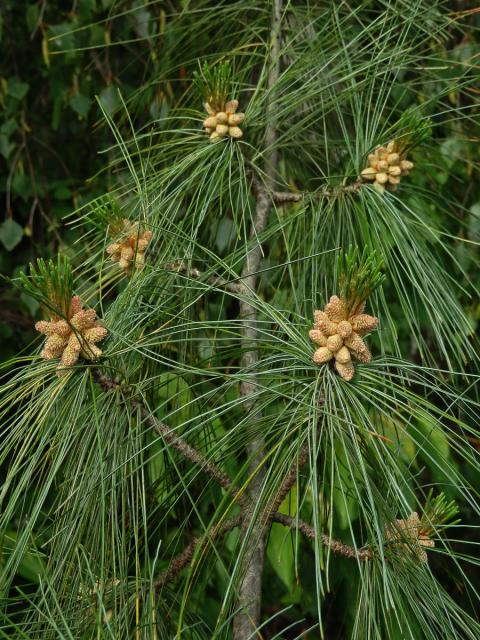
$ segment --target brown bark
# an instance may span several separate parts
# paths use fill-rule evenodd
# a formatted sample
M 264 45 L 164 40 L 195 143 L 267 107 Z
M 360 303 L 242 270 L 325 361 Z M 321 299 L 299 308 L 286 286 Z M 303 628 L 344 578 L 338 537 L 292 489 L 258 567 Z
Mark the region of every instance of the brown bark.
M 245 399 L 245 410 L 254 418 L 254 397 L 256 390 L 255 377 L 253 371 L 259 357 L 256 345 L 257 333 L 257 321 L 255 307 L 248 300 L 248 293 L 257 291 L 257 275 L 262 255 L 262 248 L 258 239 L 266 228 L 273 202 L 270 193 L 274 191 L 278 161 L 276 119 L 274 99 L 274 89 L 277 83 L 280 71 L 280 37 L 283 6 L 282 0 L 274 0 L 271 34 L 270 67 L 268 81 L 270 97 L 265 135 L 266 150 L 264 154 L 265 170 L 264 187 L 256 190 L 256 205 L 255 216 L 250 234 L 250 241 L 256 244 L 248 251 L 242 272 L 241 282 L 247 296 L 240 301 L 240 316 L 243 321 L 242 344 L 244 351 L 241 363 L 242 369 L 248 373 L 249 379 L 242 382 L 240 392 Z M 251 636 L 259 625 L 260 621 L 262 582 L 265 548 L 265 532 L 261 522 L 254 524 L 251 533 L 251 544 L 246 552 L 242 568 L 243 573 L 238 595 L 239 611 L 233 620 L 233 640 L 243 640 Z M 249 488 L 251 502 L 254 506 L 262 492 L 265 474 L 262 464 L 265 444 L 263 439 L 257 435 L 246 445 L 249 458 L 249 471 L 253 476 Z M 244 517 L 243 531 L 250 527 L 250 519 L 256 517 L 252 509 L 250 518 Z
M 155 588 L 159 589 L 169 582 L 175 579 L 182 569 L 188 566 L 192 560 L 197 547 L 201 545 L 205 546 L 219 537 L 242 524 L 242 515 L 228 520 L 223 524 L 211 528 L 203 538 L 194 537 L 185 548 L 170 561 L 169 567 L 160 573 L 154 584 Z M 369 547 L 358 549 L 332 538 L 325 534 L 317 534 L 312 526 L 297 518 L 276 512 L 271 514 L 270 521 L 292 528 L 297 528 L 307 538 L 314 539 L 318 536 L 320 543 L 336 554 L 363 562 L 373 558 L 373 552 Z
M 241 514 L 211 528 L 203 538 L 194 537 L 186 547 L 170 561 L 168 568 L 161 572 L 154 583 L 155 589 L 160 589 L 167 583 L 175 579 L 180 572 L 190 564 L 199 545 L 205 546 L 231 530 L 243 525 L 251 515 L 251 505 L 247 503 L 237 487 L 233 485 L 230 479 L 218 466 L 211 462 L 200 452 L 187 443 L 164 423 L 157 420 L 137 398 L 129 397 L 130 406 L 139 411 L 144 421 L 161 435 L 168 444 L 174 448 L 185 458 L 200 468 L 232 495 L 236 497 L 242 506 Z M 312 539 L 316 538 L 315 529 L 303 521 L 278 512 L 278 508 L 296 481 L 299 469 L 306 463 L 308 455 L 308 443 L 305 442 L 283 481 L 275 498 L 266 510 L 266 517 L 260 529 L 263 536 L 265 525 L 274 522 L 297 528 L 305 536 Z M 373 554 L 369 548 L 356 549 L 322 533 L 319 537 L 321 544 L 330 548 L 334 553 L 362 561 L 372 558 Z M 104 391 L 118 390 L 125 395 L 128 390 L 95 367 L 92 372 L 95 379 Z M 245 583 L 251 589 L 252 582 Z
M 202 539 L 194 537 L 184 550 L 172 559 L 168 568 L 160 573 L 154 584 L 155 589 L 159 589 L 177 576 L 179 572 L 189 564 L 193 558 L 195 552 L 200 545 L 206 546 L 210 542 L 214 542 L 215 539 L 240 525 L 242 520 L 241 516 L 236 517 L 226 521 L 223 525 L 214 527 L 208 531 L 206 536 Z
M 322 545 L 330 548 L 333 553 L 351 558 L 355 558 L 361 561 L 365 561 L 373 557 L 373 552 L 369 547 L 365 548 L 357 549 L 342 542 L 342 541 L 330 538 L 327 534 L 316 534 L 315 529 L 306 523 L 291 516 L 276 512 L 272 519 L 273 521 L 293 528 L 296 526 L 301 533 L 310 539 L 314 539 L 318 536 Z
M 302 446 L 298 455 L 298 457 L 292 464 L 287 475 L 284 479 L 280 488 L 272 504 L 269 509 L 269 514 L 275 514 L 278 510 L 283 501 L 297 480 L 299 470 L 306 464 L 308 457 L 309 445 L 307 440 Z M 270 520 L 274 515 L 269 515 Z
M 350 184 L 340 185 L 332 187 L 324 187 L 312 192 L 285 192 L 273 191 L 271 195 L 274 202 L 278 204 L 296 203 L 309 198 L 313 199 L 330 198 L 346 193 L 358 194 L 363 184 L 358 178 L 356 181 Z
M 238 497 L 239 503 L 243 503 L 243 497 L 238 490 L 232 483 L 228 475 L 221 470 L 217 465 L 206 458 L 206 456 L 190 445 L 180 436 L 166 424 L 156 419 L 138 398 L 132 397 L 128 400 L 131 407 L 138 410 L 144 422 L 162 436 L 165 442 L 180 453 L 183 457 L 197 466 L 234 497 Z M 97 369 L 93 369 L 93 374 L 96 380 L 102 387 L 106 391 L 118 389 L 124 393 L 125 389 L 121 385 L 102 373 Z
M 243 291 L 241 283 L 234 281 L 230 282 L 223 278 L 218 276 L 210 276 L 206 278 L 202 272 L 196 268 L 187 266 L 183 261 L 176 261 L 178 262 L 167 263 L 161 266 L 167 271 L 172 271 L 177 273 L 181 273 L 190 278 L 200 281 L 213 287 L 224 288 L 233 293 L 238 293 Z

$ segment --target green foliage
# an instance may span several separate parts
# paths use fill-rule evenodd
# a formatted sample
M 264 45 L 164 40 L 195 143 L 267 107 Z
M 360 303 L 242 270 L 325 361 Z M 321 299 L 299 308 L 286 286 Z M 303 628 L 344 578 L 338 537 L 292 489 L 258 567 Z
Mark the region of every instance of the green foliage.
M 205 61 L 202 67 L 199 62 L 199 70 L 193 73 L 193 81 L 199 93 L 208 104 L 216 111 L 222 111 L 228 98 L 231 97 L 233 88 L 233 71 L 230 61 L 224 61 L 217 63 L 214 67 Z
M 30 271 L 29 275 L 23 272 L 19 272 L 19 284 L 28 296 L 38 301 L 45 311 L 51 316 L 68 317 L 73 291 L 73 275 L 69 259 L 59 254 L 56 261 L 52 259 L 46 261 L 42 259 L 37 259 L 36 265 L 30 263 Z
M 430 138 L 432 131 L 432 122 L 429 118 L 423 117 L 415 107 L 411 107 L 402 113 L 395 127 L 395 139 L 399 148 L 401 153 L 406 153 L 410 151 L 415 147 L 420 145 Z
M 2 3 L 0 45 L 2 49 L 2 63 L 0 73 L 0 196 L 4 205 L 5 220 L 0 221 L 0 270 L 3 275 L 14 276 L 34 258 L 54 256 L 59 249 L 65 252 L 80 237 L 77 232 L 64 228 L 63 217 L 92 198 L 104 194 L 114 183 L 107 167 L 112 152 L 99 153 L 110 145 L 109 131 L 101 121 L 101 112 L 94 99 L 98 95 L 103 108 L 112 114 L 119 106 L 117 87 L 121 87 L 124 96 L 139 115 L 137 124 L 167 113 L 172 97 L 169 81 L 139 91 L 139 78 L 159 76 L 162 60 L 156 49 L 165 12 L 160 3 L 137 3 L 133 6 L 114 0 L 80 0 L 70 3 L 54 0 L 43 2 L 8 0 Z M 29 299 L 13 297 L 9 287 L 0 289 L 0 336 L 10 330 L 10 339 L 2 341 L 1 358 L 9 357 L 29 343 L 33 335 L 30 322 L 31 306 Z
M 459 513 L 458 505 L 452 500 L 448 501 L 447 497 L 443 492 L 433 497 L 433 489 L 431 489 L 426 498 L 424 509 L 424 516 L 425 522 L 421 524 L 426 532 L 435 530 L 444 529 L 450 526 L 454 526 L 461 521 L 452 519 Z
M 6 269 L 24 287 L 23 298 L 11 286 L 1 293 L 6 301 L 29 316 L 22 345 L 30 338 L 38 303 L 59 308 L 75 288 L 108 328 L 101 361 L 81 363 L 59 379 L 53 362 L 39 358 L 40 341 L 3 365 L 0 401 L 0 586 L 2 594 L 0 636 L 24 638 L 155 638 L 230 639 L 246 561 L 280 492 L 277 510 L 292 524 L 268 523 L 260 631 L 261 637 L 396 640 L 476 640 L 480 636 L 478 552 L 479 483 L 478 320 L 478 97 L 477 93 L 478 15 L 448 2 L 283 3 L 280 35 L 272 28 L 271 3 L 229 2 L 83 2 L 72 3 L 8 3 L 3 18 L 3 45 L 9 52 L 1 93 L 6 115 L 0 133 L 10 210 L 0 232 Z M 323 307 L 333 293 L 343 295 L 381 319 L 377 331 L 365 337 L 374 359 L 356 364 L 353 380 L 343 381 L 329 364 L 315 366 L 309 335 L 313 311 Z M 357 182 L 369 150 L 399 137 L 407 141 L 415 167 L 394 192 L 381 194 Z M 124 217 L 153 232 L 144 268 L 127 275 L 107 258 L 111 227 Z M 210 144 L 201 127 L 202 95 L 205 100 L 238 97 L 246 114 L 243 139 Z M 426 563 L 390 550 L 387 528 L 416 511 L 430 542 Z M 197 543 L 188 561 L 168 580 L 157 582 L 194 537 Z M 336 554 L 324 537 L 340 540 L 354 553 L 372 552 L 366 561 Z M 192 451 L 229 476 L 231 487 L 216 481 L 205 462 L 192 463 Z M 251 224 L 266 201 L 273 205 L 264 229 Z M 226 522 L 247 512 L 243 527 L 217 535 Z M 274 43 L 280 44 L 280 74 L 272 80 Z M 23 44 L 32 32 L 37 57 L 27 55 Z M 295 480 L 285 496 L 280 490 L 293 467 Z M 273 191 L 294 193 L 293 203 L 271 196 Z M 246 329 L 255 314 L 257 331 L 246 340 Z M 247 453 L 253 442 L 264 442 L 252 456 Z M 257 254 L 261 259 L 253 274 L 250 259 Z M 62 162 L 70 170 L 59 178 Z M 32 263 L 32 253 L 47 257 Z
M 0 240 L 7 251 L 11 251 L 18 245 L 21 240 L 23 235 L 23 231 L 21 226 L 13 220 L 11 218 L 7 218 L 0 226 Z
M 385 281 L 386 277 L 381 271 L 383 264 L 381 257 L 377 254 L 375 250 L 369 251 L 368 247 L 364 247 L 361 255 L 357 246 L 355 247 L 350 247 L 347 253 L 338 256 L 337 261 L 337 266 L 339 281 L 339 292 L 341 297 L 348 301 L 348 307 L 351 315 L 353 315 L 380 285 Z

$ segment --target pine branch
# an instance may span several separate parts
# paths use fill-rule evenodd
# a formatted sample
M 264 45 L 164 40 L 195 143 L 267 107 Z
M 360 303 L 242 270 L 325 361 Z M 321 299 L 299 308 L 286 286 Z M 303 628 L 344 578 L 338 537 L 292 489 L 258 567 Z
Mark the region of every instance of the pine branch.
M 348 184 L 336 185 L 332 187 L 328 186 L 324 186 L 315 191 L 283 191 L 269 190 L 267 187 L 268 182 L 267 178 L 263 183 L 258 177 L 255 165 L 249 164 L 248 170 L 252 183 L 252 187 L 254 192 L 257 197 L 265 191 L 274 203 L 279 205 L 291 203 L 297 203 L 305 199 L 311 199 L 320 200 L 326 198 L 338 197 L 340 195 L 346 193 L 358 194 L 361 188 L 369 183 L 362 182 L 361 178 L 357 178 L 354 182 Z
M 287 192 L 274 191 L 270 194 L 276 204 L 296 203 L 308 198 L 320 199 L 336 197 L 345 193 L 350 193 L 357 194 L 366 183 L 362 183 L 361 180 L 357 180 L 350 184 L 334 186 L 335 187 L 325 187 L 313 192 Z
M 158 434 L 162 436 L 166 443 L 172 446 L 188 460 L 197 465 L 200 469 L 206 473 L 228 492 L 232 493 L 235 498 L 238 494 L 238 490 L 232 486 L 230 479 L 221 469 L 211 462 L 202 454 L 187 443 L 171 429 L 165 424 L 156 420 L 141 403 L 133 401 L 132 406 L 137 406 L 144 421 L 155 430 Z
M 168 568 L 162 572 L 154 583 L 154 587 L 156 591 L 175 578 L 181 570 L 187 566 L 191 561 L 198 546 L 201 545 L 205 547 L 209 542 L 213 542 L 216 538 L 241 525 L 242 521 L 242 516 L 238 516 L 226 521 L 223 525 L 212 527 L 203 538 L 194 537 L 184 550 L 172 559 Z
M 189 444 L 180 436 L 166 424 L 156 419 L 138 398 L 133 397 L 128 399 L 131 407 L 138 410 L 144 422 L 162 436 L 165 442 L 178 451 L 185 458 L 197 466 L 219 484 L 223 488 L 235 498 L 238 498 L 240 504 L 244 503 L 245 499 L 238 488 L 233 485 L 229 477 L 214 463 L 210 461 L 200 452 Z M 109 391 L 115 389 L 119 390 L 125 395 L 126 389 L 121 385 L 102 373 L 97 369 L 93 369 L 93 375 L 96 380 L 105 391 Z
M 217 525 L 208 530 L 202 538 L 194 537 L 188 545 L 177 555 L 172 559 L 167 569 L 161 572 L 154 584 L 155 589 L 160 589 L 167 583 L 175 579 L 180 572 L 191 563 L 196 550 L 199 546 L 206 547 L 208 543 L 212 542 L 229 531 L 241 526 L 243 519 L 241 515 L 226 521 L 223 525 Z M 349 558 L 364 561 L 373 558 L 373 551 L 369 548 L 358 549 L 322 533 L 318 536 L 312 526 L 303 521 L 291 516 L 277 512 L 273 512 L 269 520 L 291 528 L 296 527 L 306 538 L 313 539 L 318 537 L 322 545 L 329 548 L 334 553 Z
M 321 533 L 319 539 L 322 545 L 328 547 L 332 552 L 349 558 L 353 558 L 358 560 L 363 561 L 373 558 L 373 551 L 369 547 L 358 549 L 348 545 L 339 540 L 334 539 L 325 534 Z M 303 521 L 291 516 L 277 512 L 273 515 L 272 520 L 280 524 L 290 527 L 297 527 L 300 532 L 310 539 L 315 539 L 317 534 L 314 528 Z
M 275 191 L 271 194 L 275 203 L 278 204 L 296 203 L 301 201 L 306 198 L 308 194 L 304 192 L 283 192 Z
M 170 271 L 181 273 L 193 279 L 206 282 L 205 283 L 214 287 L 224 288 L 234 293 L 238 293 L 244 290 L 240 282 L 231 282 L 219 276 L 210 276 L 204 280 L 204 274 L 198 269 L 194 267 L 189 267 L 182 261 L 176 261 L 178 262 L 167 263 L 161 266 L 161 268 Z
M 271 506 L 268 510 L 268 514 L 275 514 L 297 480 L 299 470 L 306 464 L 308 457 L 309 445 L 307 440 L 301 447 L 298 457 L 291 466 Z M 269 515 L 268 520 L 272 519 L 274 515 Z
M 266 227 L 273 202 L 269 193 L 274 191 L 278 160 L 275 102 L 273 94 L 269 98 L 266 117 L 267 123 L 265 134 L 266 149 L 264 154 L 265 170 L 265 181 L 264 188 L 256 189 L 256 205 L 255 216 L 250 234 L 250 240 L 256 241 L 252 249 L 247 253 L 242 273 L 242 283 L 246 291 L 256 291 L 258 270 L 262 254 L 262 247 L 258 239 Z M 242 568 L 243 574 L 238 597 L 240 609 L 233 622 L 233 639 L 240 640 L 249 637 L 260 623 L 262 581 L 265 547 L 265 533 L 261 523 L 253 528 L 253 551 L 247 552 Z M 244 323 L 242 333 L 242 346 L 244 350 L 241 362 L 242 369 L 252 371 L 259 359 L 258 351 L 255 345 L 257 336 L 256 308 L 246 298 L 240 301 L 240 316 Z M 281 25 L 283 6 L 283 0 L 274 0 L 271 30 L 270 68 L 268 79 L 268 89 L 273 93 L 280 75 Z M 256 503 L 256 498 L 261 495 L 265 476 L 262 460 L 265 442 L 261 436 L 256 436 L 247 444 L 247 452 L 249 456 L 249 468 L 252 478 L 249 491 L 252 505 Z M 251 380 L 242 381 L 240 393 L 246 400 L 245 405 L 247 412 L 252 412 L 256 388 L 254 374 Z M 243 526 L 245 532 L 249 526 L 249 522 L 244 517 Z
M 130 405 L 139 411 L 142 418 L 146 423 L 164 438 L 165 442 L 173 447 L 187 459 L 205 472 L 221 486 L 235 497 L 239 497 L 239 501 L 245 508 L 245 502 L 241 497 L 240 491 L 232 485 L 230 478 L 216 465 L 208 460 L 205 456 L 186 442 L 164 423 L 157 420 L 137 398 L 130 398 Z M 168 568 L 162 572 L 154 583 L 154 588 L 158 590 L 177 576 L 191 561 L 197 548 L 200 544 L 205 545 L 231 530 L 240 526 L 247 520 L 244 513 L 227 521 L 221 526 L 212 527 L 202 539 L 194 537 L 184 550 L 172 559 Z M 266 511 L 270 514 L 267 522 L 275 522 L 291 527 L 296 526 L 301 533 L 312 539 L 316 537 L 314 528 L 302 521 L 280 513 L 277 510 L 295 482 L 300 468 L 304 466 L 308 458 L 308 441 L 302 446 L 297 460 L 293 463 L 278 492 L 273 503 Z M 333 552 L 343 556 L 363 560 L 371 558 L 372 554 L 371 550 L 365 549 L 358 550 L 338 540 L 332 539 L 325 534 L 320 534 L 321 544 L 330 548 Z M 110 377 L 104 375 L 97 369 L 93 369 L 94 378 L 105 391 L 119 390 L 125 394 L 125 388 Z

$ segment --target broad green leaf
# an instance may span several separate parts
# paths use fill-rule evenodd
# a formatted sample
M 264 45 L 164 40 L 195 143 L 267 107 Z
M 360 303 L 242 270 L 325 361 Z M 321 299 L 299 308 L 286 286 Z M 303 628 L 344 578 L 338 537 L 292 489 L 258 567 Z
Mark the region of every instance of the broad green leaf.
M 121 104 L 116 87 L 112 85 L 111 86 L 104 88 L 101 92 L 99 96 L 99 100 L 102 107 L 107 114 L 111 115 Z
M 295 580 L 295 535 L 293 531 L 279 524 L 274 523 L 271 528 L 267 546 L 267 556 L 274 570 L 285 586 L 288 591 L 292 591 Z M 296 487 L 294 486 L 282 503 L 279 509 L 280 512 L 290 515 L 295 515 L 296 509 Z
M 12 189 L 24 202 L 28 201 L 32 194 L 32 184 L 31 179 L 29 175 L 25 173 L 16 173 L 13 178 L 12 183 Z
M 65 22 L 50 26 L 48 30 L 49 44 L 50 48 L 58 50 L 67 51 L 74 48 L 75 42 L 75 36 L 72 32 L 74 28 L 71 23 Z
M 80 93 L 76 93 L 70 100 L 69 103 L 71 107 L 81 118 L 85 119 L 87 116 L 91 106 L 91 100 L 86 96 Z
M 372 418 L 375 424 L 379 423 L 377 429 L 379 435 L 387 438 L 388 446 L 394 447 L 394 450 L 399 452 L 404 460 L 409 463 L 414 459 L 416 450 L 414 441 L 408 431 L 408 425 L 401 421 L 397 418 L 393 418 L 377 412 L 372 412 Z M 371 437 L 375 437 L 374 433 Z
M 469 238 L 478 242 L 480 238 L 480 202 L 477 202 L 470 207 L 470 215 L 468 219 L 468 234 Z
M 151 35 L 152 29 L 153 31 L 154 22 L 150 13 L 144 8 L 140 8 L 134 12 L 133 17 L 135 26 L 134 28 L 137 36 L 148 39 Z
M 23 234 L 23 230 L 21 226 L 11 218 L 9 218 L 0 225 L 0 241 L 3 245 L 8 251 L 12 251 L 20 242 L 22 238 Z
M 45 566 L 43 557 L 40 553 L 33 549 L 27 550 L 24 553 L 21 561 L 18 567 L 18 574 L 28 581 L 34 583 L 38 583 L 40 579 L 45 573 Z M 0 552 L 0 563 L 5 560 L 15 548 L 19 535 L 16 531 L 6 531 L 1 541 Z
M 180 423 L 189 418 L 190 412 L 188 404 L 192 398 L 192 394 L 189 385 L 183 378 L 167 372 L 159 376 L 155 393 L 156 405 L 162 404 L 164 413 L 173 412 L 175 422 Z
M 38 4 L 30 4 L 26 10 L 26 19 L 27 27 L 30 33 L 34 31 L 38 24 L 40 10 Z
M 351 522 L 353 522 L 358 516 L 359 509 L 358 502 L 355 498 L 355 483 L 360 481 L 360 474 L 354 476 L 350 473 L 346 455 L 344 449 L 337 442 L 335 446 L 337 470 L 337 474 L 341 480 L 341 486 L 335 486 L 333 490 L 333 500 L 335 507 L 335 517 L 334 526 L 344 530 L 348 528 Z
M 450 447 L 447 436 L 446 436 L 440 423 L 432 417 L 425 413 L 421 418 L 417 419 L 417 428 L 424 437 L 424 441 L 420 443 L 426 446 L 430 445 L 431 449 L 441 457 L 441 458 L 446 460 L 450 458 Z
M 456 161 L 464 155 L 465 149 L 465 143 L 457 136 L 451 136 L 444 141 L 440 146 L 440 152 L 443 158 L 443 162 L 447 168 L 451 168 Z
M 220 220 L 218 224 L 215 240 L 215 243 L 217 247 L 219 252 L 222 253 L 228 246 L 235 236 L 233 221 L 229 218 L 225 217 Z
M 0 133 L 3 134 L 8 137 L 9 136 L 13 133 L 18 130 L 18 125 L 15 119 L 14 118 L 10 118 L 4 122 L 3 123 L 0 128 Z
M 23 82 L 13 76 L 8 82 L 8 94 L 18 100 L 23 99 L 26 95 L 29 89 L 29 83 Z
M 40 305 L 38 301 L 31 296 L 24 293 L 22 293 L 20 297 L 22 302 L 28 310 L 31 316 L 35 316 L 35 315 L 39 309 Z
M 294 571 L 295 560 L 294 535 L 291 530 L 279 524 L 274 523 L 271 528 L 268 541 L 267 550 L 267 556 L 275 572 L 282 581 L 288 591 L 292 590 L 295 578 Z
M 0 152 L 7 161 L 9 157 L 15 147 L 15 144 L 11 143 L 8 139 L 6 135 L 0 134 Z

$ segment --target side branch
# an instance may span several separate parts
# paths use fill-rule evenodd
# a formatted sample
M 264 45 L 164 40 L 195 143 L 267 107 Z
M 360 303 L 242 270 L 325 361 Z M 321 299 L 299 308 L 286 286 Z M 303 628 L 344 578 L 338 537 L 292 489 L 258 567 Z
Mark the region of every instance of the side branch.
M 283 0 L 274 0 L 271 27 L 271 38 L 269 56 L 269 71 L 267 86 L 270 93 L 266 117 L 264 164 L 265 164 L 265 188 L 255 190 L 256 204 L 255 215 L 250 232 L 250 240 L 256 240 L 254 247 L 247 252 L 242 272 L 241 284 L 246 293 L 257 290 L 257 273 L 262 255 L 262 247 L 258 239 L 266 228 L 273 203 L 270 193 L 274 191 L 278 166 L 277 131 L 277 118 L 275 100 L 275 94 L 280 72 L 281 40 L 281 26 L 283 7 Z M 233 621 L 233 640 L 245 640 L 258 628 L 260 621 L 262 586 L 265 546 L 265 535 L 264 528 L 260 522 L 253 530 L 253 542 L 251 550 L 247 548 L 242 568 L 243 575 L 239 590 L 238 601 L 239 610 Z M 255 306 L 248 302 L 248 298 L 240 301 L 240 317 L 243 323 L 242 332 L 242 342 L 243 354 L 240 367 L 251 372 L 251 379 L 241 383 L 240 394 L 245 400 L 245 407 L 254 420 L 255 414 L 254 410 L 256 382 L 253 371 L 259 359 L 259 355 L 256 343 L 257 335 L 257 318 Z M 249 491 L 251 502 L 253 505 L 262 493 L 265 473 L 262 463 L 265 443 L 261 436 L 255 435 L 247 445 L 250 472 L 253 476 Z M 244 533 L 249 525 L 246 513 L 243 523 Z
M 155 589 L 159 589 L 176 577 L 192 560 L 198 546 L 206 547 L 208 543 L 213 541 L 229 531 L 242 525 L 242 515 L 226 521 L 223 525 L 218 525 L 208 530 L 202 538 L 194 537 L 184 550 L 172 559 L 168 568 L 161 572 L 154 584 Z M 323 533 L 318 536 L 322 545 L 329 548 L 335 554 L 364 562 L 373 558 L 373 552 L 369 547 L 357 549 Z M 306 538 L 315 539 L 317 535 L 314 528 L 303 521 L 287 515 L 277 512 L 272 514 L 271 521 L 292 528 L 297 528 Z
M 333 187 L 325 187 L 313 192 L 287 192 L 273 191 L 271 197 L 276 204 L 296 203 L 308 198 L 317 199 L 336 197 L 344 193 L 350 193 L 357 194 L 365 183 L 358 179 L 353 183 L 345 185 L 340 185 Z
M 179 554 L 172 559 L 168 568 L 160 573 L 158 578 L 154 583 L 154 588 L 158 590 L 177 576 L 180 571 L 190 563 L 198 546 L 202 545 L 204 548 L 209 542 L 213 542 L 216 538 L 241 525 L 242 519 L 241 515 L 226 521 L 223 525 L 212 527 L 203 538 L 194 537 L 187 547 Z
M 188 267 L 182 260 L 161 265 L 161 268 L 167 271 L 171 271 L 184 274 L 188 277 L 205 283 L 214 287 L 224 288 L 234 293 L 238 293 L 244 290 L 240 282 L 231 282 L 219 276 L 210 276 L 204 280 L 204 274 L 198 269 L 194 267 Z
M 330 538 L 328 535 L 321 533 L 319 537 L 321 544 L 331 549 L 333 553 L 358 560 L 363 561 L 373 558 L 373 552 L 369 547 L 358 549 L 348 545 L 339 540 Z M 314 528 L 303 521 L 287 515 L 276 512 L 271 520 L 289 527 L 297 527 L 300 532 L 308 538 L 315 539 L 317 535 Z
M 138 409 L 144 421 L 151 427 L 171 446 L 212 478 L 223 488 L 234 496 L 237 496 L 238 490 L 233 487 L 230 479 L 218 466 L 211 462 L 201 453 L 190 445 L 165 424 L 156 420 L 148 410 L 138 401 L 133 401 L 132 405 Z
M 272 504 L 268 510 L 269 514 L 267 520 L 271 520 L 277 511 L 297 479 L 299 470 L 307 463 L 309 447 L 307 441 L 302 446 L 299 453 L 298 458 L 294 461 L 282 483 L 278 492 Z
M 144 422 L 162 436 L 165 442 L 182 454 L 182 456 L 197 466 L 219 484 L 223 488 L 233 496 L 239 498 L 239 502 L 244 501 L 238 489 L 232 483 L 229 477 L 214 463 L 210 461 L 200 452 L 189 444 L 180 436 L 166 424 L 157 420 L 138 398 L 131 398 L 130 401 L 131 406 L 138 410 Z M 123 386 L 103 374 L 97 369 L 93 369 L 93 374 L 95 379 L 102 388 L 106 391 L 117 389 L 124 393 L 126 392 Z

